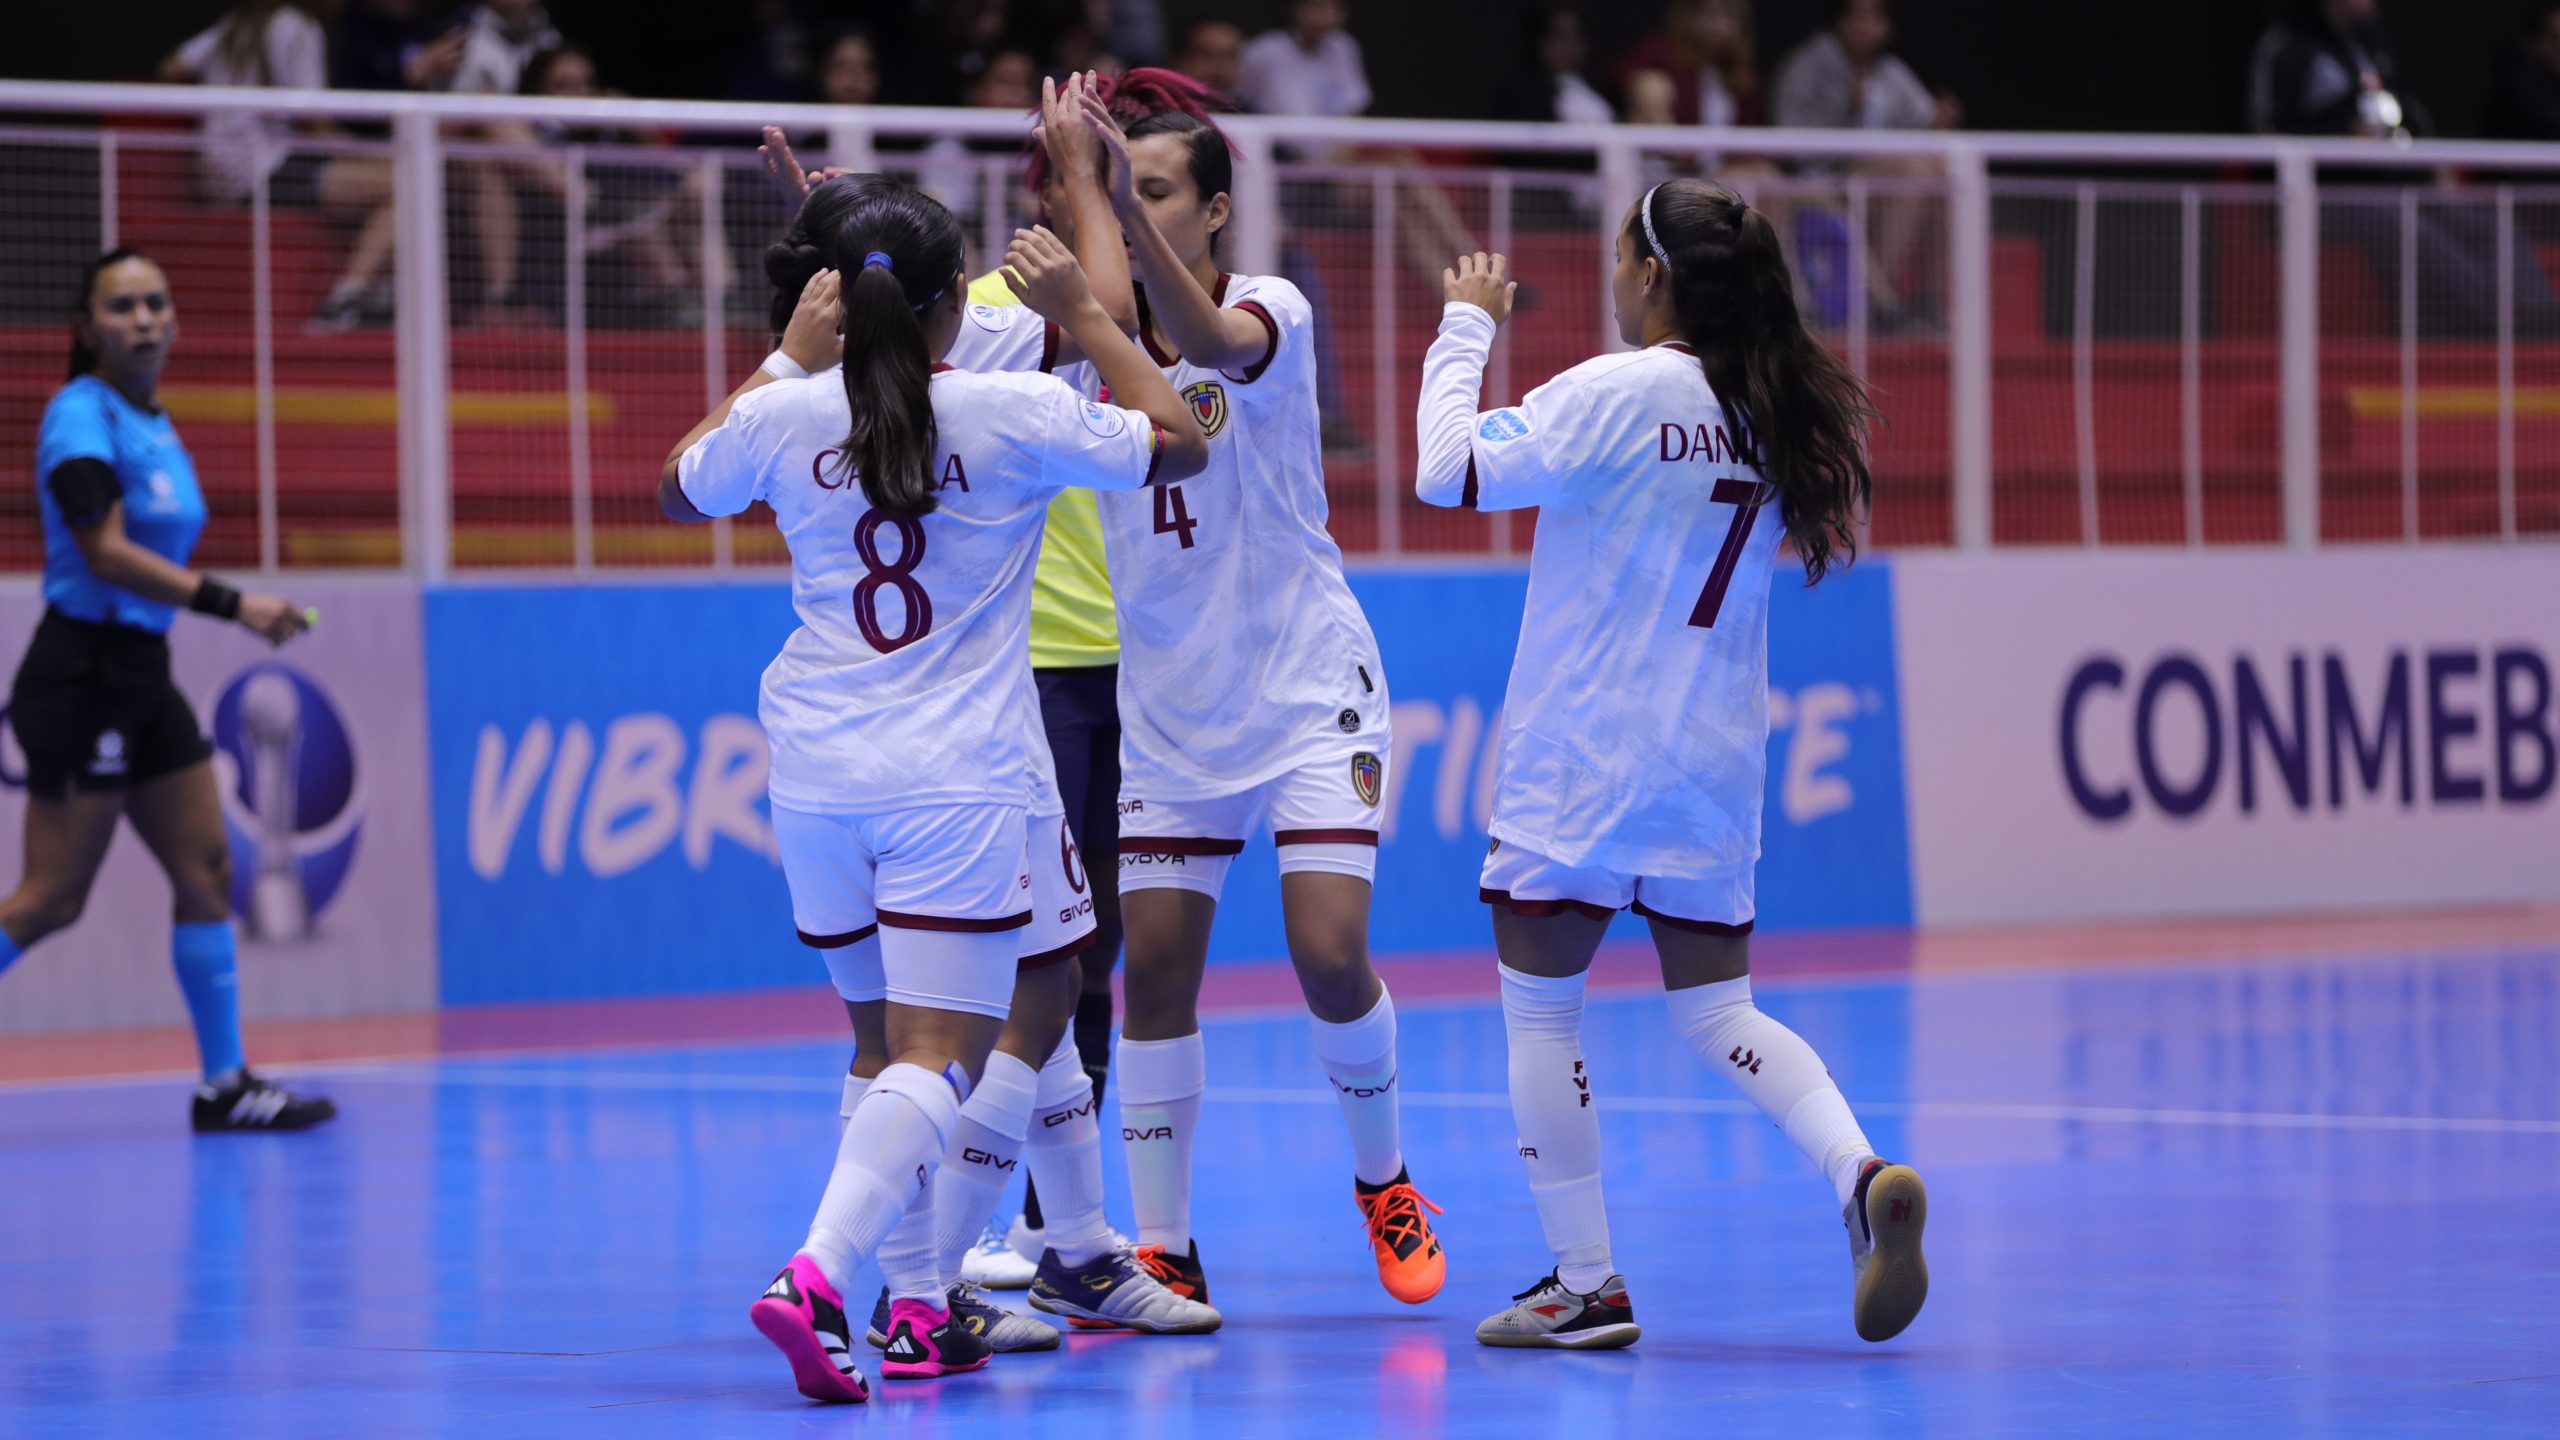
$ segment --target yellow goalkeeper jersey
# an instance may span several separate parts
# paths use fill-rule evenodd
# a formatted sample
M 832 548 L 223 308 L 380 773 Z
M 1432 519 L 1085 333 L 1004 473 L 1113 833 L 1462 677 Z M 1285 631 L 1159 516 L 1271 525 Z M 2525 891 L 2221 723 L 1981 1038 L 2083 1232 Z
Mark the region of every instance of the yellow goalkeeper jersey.
M 1105 560 L 1103 536 L 1094 494 L 1089 490 L 1069 488 L 1055 496 L 1048 511 L 1043 548 L 1035 573 L 1030 632 L 1031 662 L 1037 669 L 1117 664 L 1119 655 L 1113 597 Z M 1019 303 L 999 273 L 991 272 L 970 284 L 967 298 L 974 303 L 1009 306 Z

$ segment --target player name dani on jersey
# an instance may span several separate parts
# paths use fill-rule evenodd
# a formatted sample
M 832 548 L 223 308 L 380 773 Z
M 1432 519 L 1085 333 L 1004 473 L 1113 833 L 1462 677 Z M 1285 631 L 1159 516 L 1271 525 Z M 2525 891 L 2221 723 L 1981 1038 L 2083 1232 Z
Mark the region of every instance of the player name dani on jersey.
M 1757 453 L 1750 449 L 1748 434 L 1741 436 L 1739 445 L 1724 423 L 1702 421 L 1691 423 L 1666 421 L 1659 424 L 1659 459 L 1666 463 L 1722 464 L 1756 466 L 1760 463 Z

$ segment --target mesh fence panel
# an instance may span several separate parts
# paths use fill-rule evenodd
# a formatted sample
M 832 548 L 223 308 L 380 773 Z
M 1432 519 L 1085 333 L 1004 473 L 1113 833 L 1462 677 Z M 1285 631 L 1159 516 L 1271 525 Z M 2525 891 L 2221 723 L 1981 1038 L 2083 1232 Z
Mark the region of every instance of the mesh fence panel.
M 610 131 L 507 147 L 454 127 L 442 143 L 453 559 L 458 568 L 763 566 L 785 557 L 760 513 L 710 527 L 669 527 L 656 512 L 653 477 L 676 430 L 745 375 L 771 341 L 762 254 L 789 214 L 748 144 L 673 147 Z M 237 164 L 180 124 L 0 128 L 0 347 L 0 446 L 27 456 L 43 406 L 61 380 L 65 305 L 77 268 L 105 242 L 149 250 L 168 271 L 184 326 L 164 390 L 203 476 L 213 515 L 200 551 L 209 566 L 396 566 L 403 563 L 397 355 L 404 317 L 394 313 L 391 154 L 385 142 L 287 135 L 258 203 L 238 199 Z M 2000 544 L 2272 544 L 2283 532 L 2279 205 L 2271 185 L 1999 177 L 1991 187 L 1992 534 Z M 2319 192 L 2319 493 L 2323 538 L 2347 543 L 2560 532 L 2560 189 L 2483 183 L 2459 190 L 2332 173 Z M 1327 492 L 1336 536 L 1353 555 L 1519 554 L 1535 517 L 1434 511 L 1411 498 L 1412 411 L 1449 256 L 1481 247 L 1511 254 L 1523 295 L 1492 356 L 1484 403 L 1503 404 L 1614 343 L 1605 280 L 1615 215 L 1600 175 L 1565 155 L 1489 170 L 1373 150 L 1345 162 L 1279 164 L 1280 268 L 1314 303 Z M 1745 159 L 1724 168 L 1780 230 L 1810 325 L 1868 378 L 1881 410 L 1871 541 L 1890 547 L 1953 542 L 1948 190 L 1931 162 L 1770 166 Z M 960 219 L 979 274 L 1032 213 L 1015 141 L 880 140 L 876 163 L 942 197 Z M 0 499 L 0 567 L 26 572 L 42 563 L 35 493 L 23 485 Z M 1649 180 L 1691 162 L 1652 156 Z

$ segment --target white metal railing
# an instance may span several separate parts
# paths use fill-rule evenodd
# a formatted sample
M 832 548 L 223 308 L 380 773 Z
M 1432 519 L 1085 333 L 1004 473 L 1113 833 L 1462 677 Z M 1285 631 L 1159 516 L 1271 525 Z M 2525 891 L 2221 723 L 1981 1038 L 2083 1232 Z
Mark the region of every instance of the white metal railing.
M 1890 133 L 1233 117 L 1238 194 L 1230 257 L 1245 272 L 1289 270 L 1292 245 L 1325 251 L 1314 269 L 1365 275 L 1366 294 L 1328 296 L 1335 370 L 1368 375 L 1367 395 L 1339 397 L 1344 421 L 1362 428 L 1361 550 L 1389 556 L 1439 552 L 1404 497 L 1414 334 L 1394 317 L 1428 287 L 1399 242 L 1448 230 L 1453 196 L 1486 219 L 1460 227 L 1487 249 L 1515 243 L 1524 205 L 1570 214 L 1594 240 L 1571 312 L 1597 314 L 1589 330 L 1537 330 L 1534 361 L 1507 335 L 1493 377 L 1502 392 L 1617 342 L 1606 302 L 1605 228 L 1667 167 L 1749 155 L 1806 167 L 1744 182 L 1779 214 L 1837 213 L 1846 235 L 1834 336 L 1855 364 L 1912 392 L 1944 384 L 1943 413 L 1894 416 L 1902 432 L 1944 427 L 1942 515 L 1904 528 L 1903 542 L 1989 547 L 2024 505 L 2068 505 L 2046 543 L 2100 544 L 2111 482 L 2099 416 L 2117 390 L 2102 378 L 2097 313 L 2102 208 L 2150 195 L 2174 206 L 2176 395 L 2175 521 L 2160 543 L 2204 543 L 2220 464 L 2207 440 L 2222 388 L 2207 377 L 2208 211 L 2271 220 L 2275 527 L 2261 538 L 2303 548 L 2323 541 L 2324 489 L 2343 469 L 2323 464 L 2322 216 L 2339 203 L 2333 179 L 2376 170 L 2403 187 L 2396 295 L 2400 538 L 2420 538 L 2427 390 L 2422 372 L 2418 206 L 2461 194 L 2494 215 L 2494 311 L 2495 534 L 2509 539 L 2559 526 L 2520 514 L 2519 366 L 2560 359 L 2521 351 L 2517 322 L 2524 214 L 2539 205 L 2560 216 L 2560 190 L 2520 189 L 2513 176 L 2560 176 L 2560 147 L 2442 141 L 2407 145 L 2244 137 Z M 668 233 L 690 223 L 701 311 L 698 391 L 684 379 L 684 404 L 725 392 L 763 289 L 751 248 L 730 239 L 759 124 L 820 136 L 831 163 L 913 169 L 912 141 L 1020 141 L 1024 117 L 991 112 L 0 82 L 0 110 L 61 118 L 0 131 L 0 168 L 11 145 L 86 146 L 96 153 L 95 235 L 113 245 L 132 215 L 124 174 L 140 155 L 194 153 L 192 134 L 98 126 L 92 116 L 199 117 L 233 111 L 292 120 L 388 121 L 387 143 L 294 137 L 293 149 L 387 157 L 397 226 L 394 357 L 400 564 L 433 579 L 479 563 L 456 554 L 456 355 L 447 228 L 457 165 L 566 163 L 581 182 L 601 166 L 642 163 L 689 175 Z M 1995 332 L 1996 273 L 1997 210 L 2060 183 L 2075 209 L 2070 227 L 2041 242 L 2047 265 L 2067 255 L 2067 324 L 2048 316 L 2047 334 L 2067 351 L 2068 478 L 2047 503 L 2035 474 L 2012 481 L 1996 448 L 2003 395 L 2019 342 Z M 599 321 L 590 311 L 584 184 L 565 189 L 561 315 L 568 537 L 554 563 L 584 572 L 622 562 L 600 551 L 598 470 L 591 401 Z M 276 210 L 264 185 L 247 208 L 253 457 L 262 566 L 300 563 L 282 538 Z M 1879 212 L 1931 213 L 1909 260 L 1942 311 L 1888 336 L 1876 323 Z M 634 150 L 605 143 L 524 152 L 488 143 L 477 128 L 504 121 L 732 136 L 726 148 Z M 1021 204 L 1008 155 L 951 160 L 974 178 L 980 246 L 1000 238 Z M 1557 169 L 1424 167 L 1405 152 L 1427 149 L 1556 156 Z M 2471 169 L 2509 179 L 2445 192 L 2397 175 Z M 722 525 L 701 562 L 723 569 L 760 558 Z M 1928 160 L 1895 180 L 1847 162 Z M 2125 177 L 2125 169 L 2190 171 L 2184 182 Z M 1485 531 L 1496 554 L 1513 548 L 1510 525 Z M 1283 203 L 1283 184 L 1321 197 L 1294 207 Z

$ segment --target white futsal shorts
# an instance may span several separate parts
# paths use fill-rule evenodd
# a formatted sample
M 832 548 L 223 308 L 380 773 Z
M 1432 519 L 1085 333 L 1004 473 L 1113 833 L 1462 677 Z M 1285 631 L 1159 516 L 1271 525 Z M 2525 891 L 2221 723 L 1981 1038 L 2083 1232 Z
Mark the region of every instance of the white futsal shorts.
M 1281 874 L 1320 870 L 1373 881 L 1389 754 L 1383 726 L 1324 760 L 1312 761 L 1247 790 L 1208 799 L 1164 799 L 1124 786 L 1120 794 L 1119 890 L 1180 887 L 1217 898 L 1229 866 L 1250 835 L 1267 822 L 1278 850 Z
M 1033 924 L 1034 877 L 1027 860 L 1025 811 L 1019 806 L 986 804 L 929 806 L 867 814 L 817 814 L 772 806 L 775 838 L 802 942 L 823 951 L 843 951 L 881 933 L 879 995 L 845 994 L 848 999 L 889 998 L 905 1004 L 1003 1017 L 1009 1012 L 1016 956 L 1002 952 L 979 973 L 953 973 L 947 965 L 921 975 L 902 963 L 895 937 L 900 931 L 1019 932 Z M 837 976 L 839 992 L 869 988 L 867 977 Z
M 1717 935 L 1748 935 L 1755 919 L 1754 866 L 1747 864 L 1706 878 L 1682 879 L 1638 876 L 1599 868 L 1567 866 L 1515 844 L 1495 840 L 1482 869 L 1480 896 L 1487 904 L 1504 906 L 1523 916 L 1551 915 L 1569 910 L 1602 920 L 1630 906 L 1638 914 L 1684 930 Z

